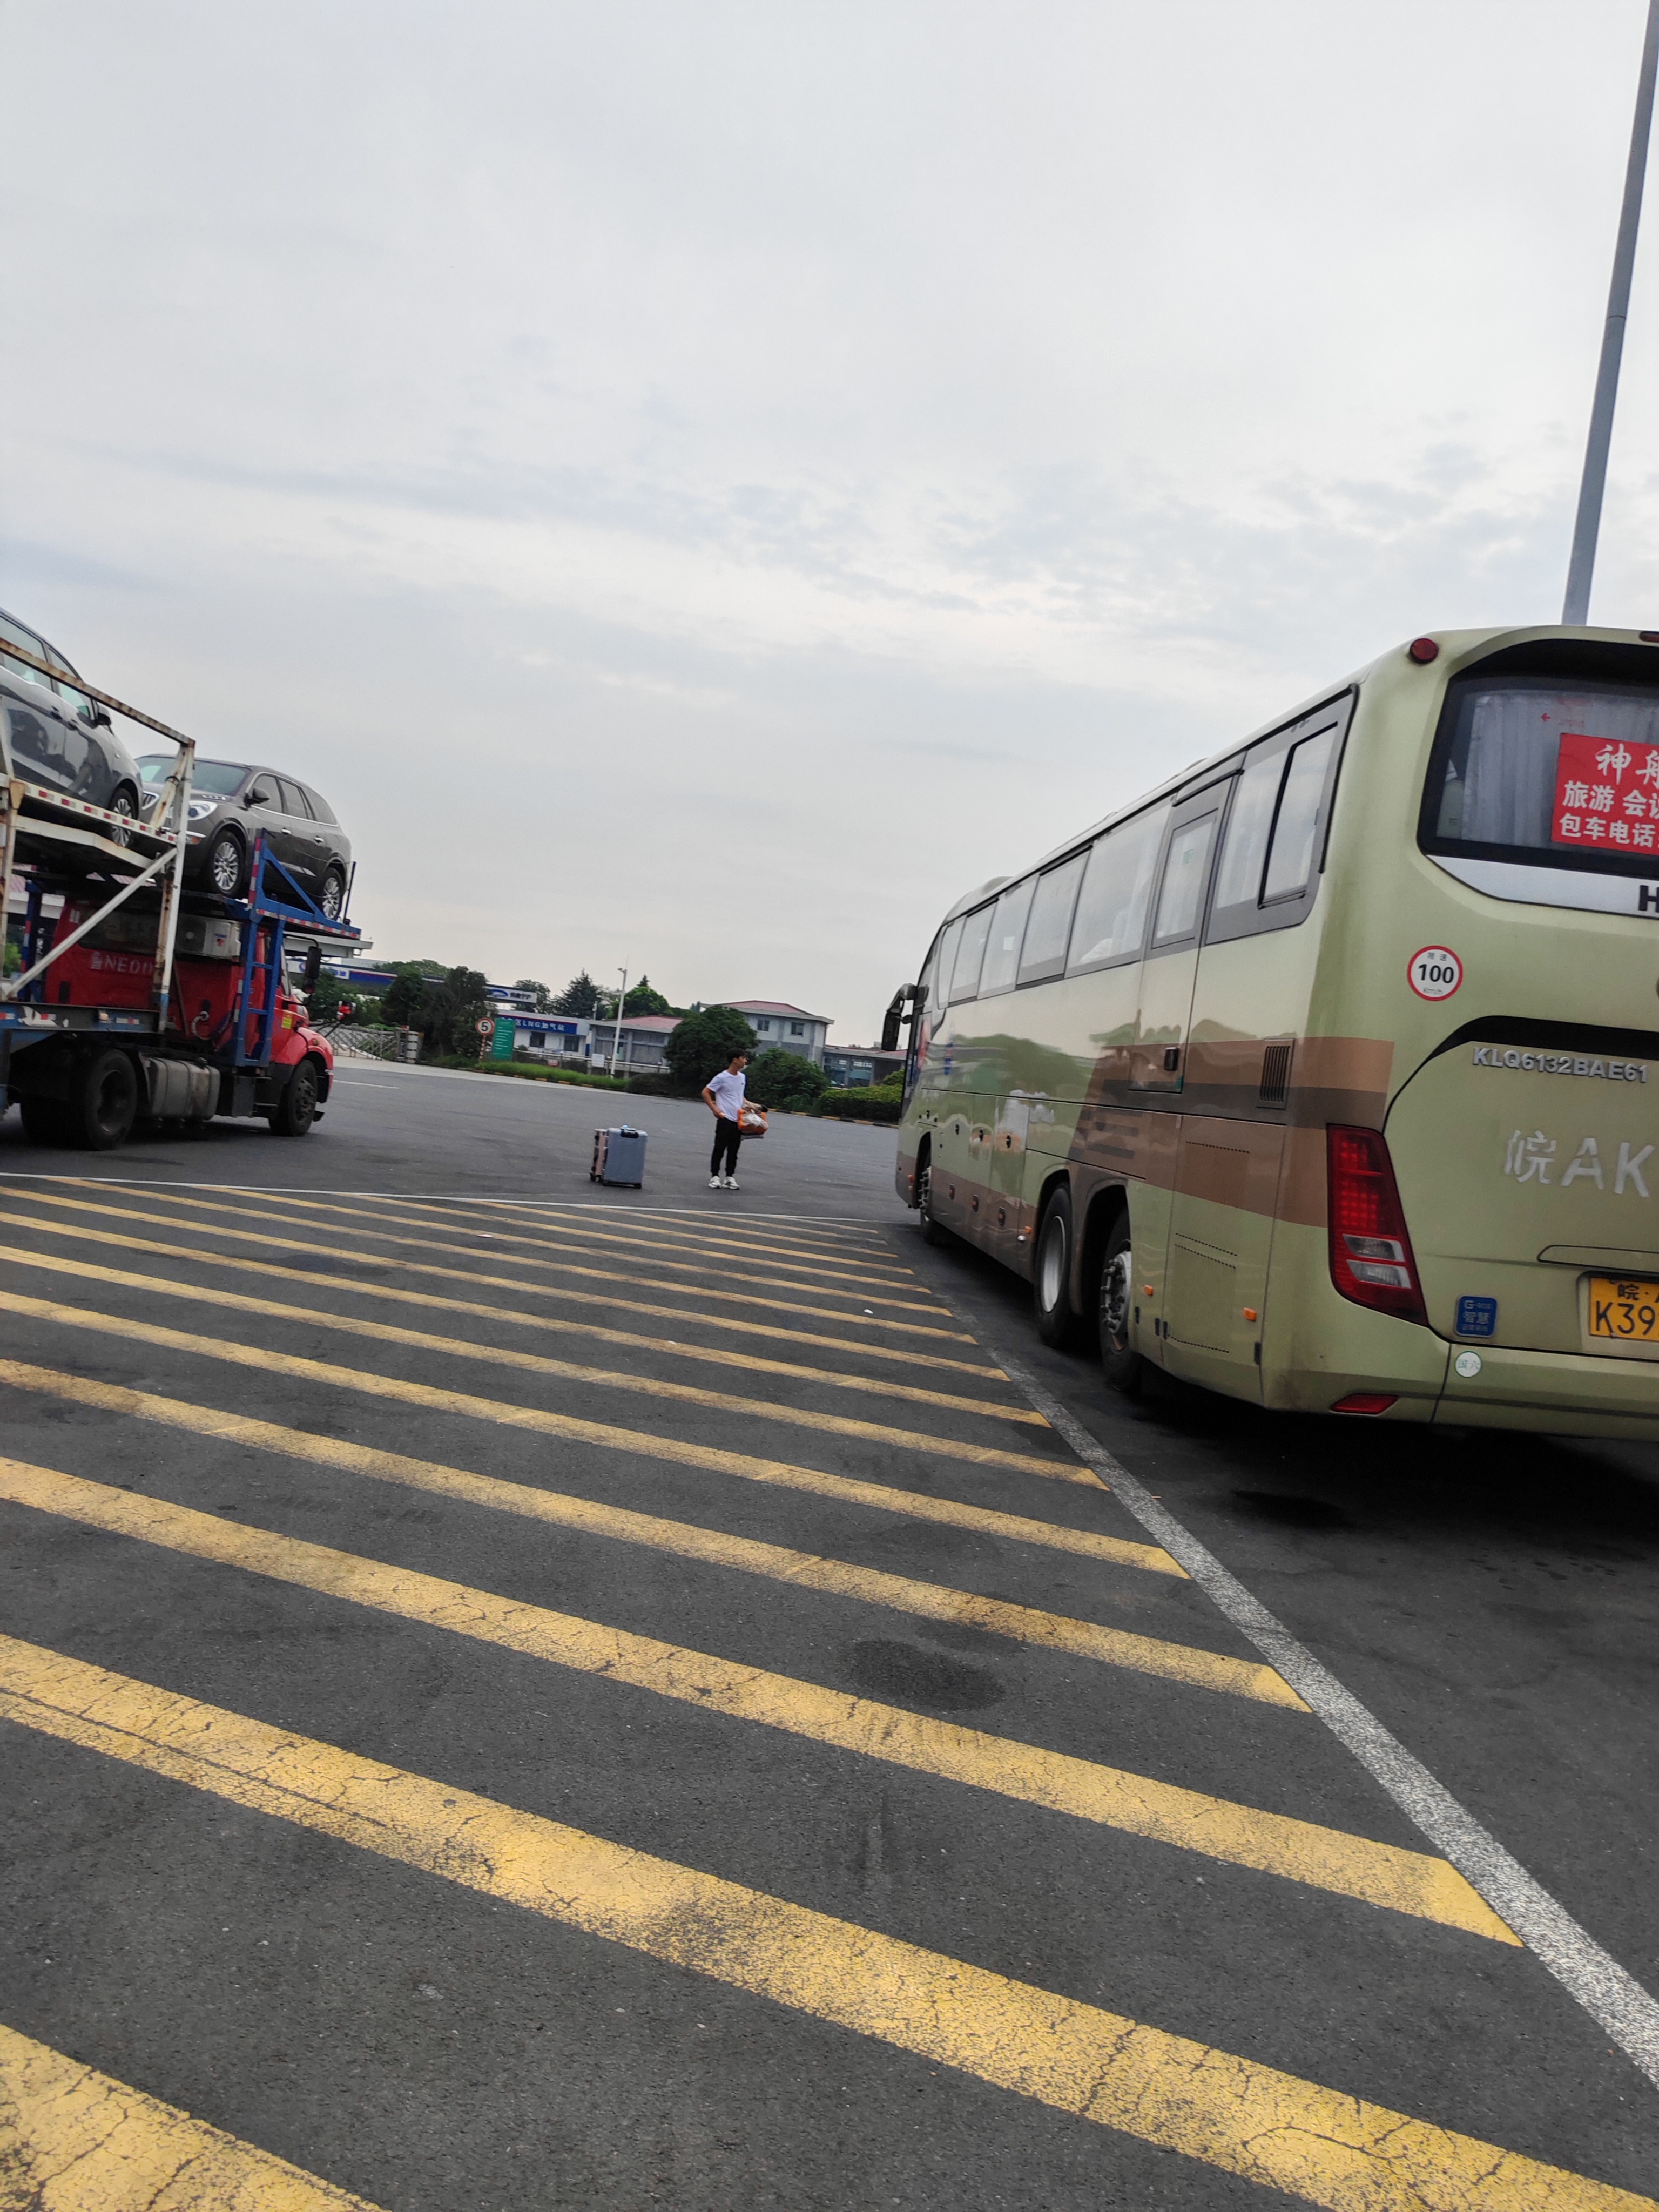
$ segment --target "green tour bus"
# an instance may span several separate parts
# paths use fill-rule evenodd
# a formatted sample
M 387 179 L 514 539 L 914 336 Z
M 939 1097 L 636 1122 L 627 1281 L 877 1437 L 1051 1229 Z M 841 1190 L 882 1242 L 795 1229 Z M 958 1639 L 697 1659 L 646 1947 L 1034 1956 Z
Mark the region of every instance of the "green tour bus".
M 911 1024 L 896 1182 L 931 1241 L 959 1236 L 1032 1281 L 1038 1330 L 1052 1344 L 1091 1333 L 1110 1380 L 1133 1391 L 1152 1367 L 1273 1408 L 1616 1437 L 1659 1435 L 1659 634 L 1544 628 L 1423 636 L 1064 844 L 1021 875 L 982 884 L 945 915 L 916 982 L 895 998 L 888 1030 Z

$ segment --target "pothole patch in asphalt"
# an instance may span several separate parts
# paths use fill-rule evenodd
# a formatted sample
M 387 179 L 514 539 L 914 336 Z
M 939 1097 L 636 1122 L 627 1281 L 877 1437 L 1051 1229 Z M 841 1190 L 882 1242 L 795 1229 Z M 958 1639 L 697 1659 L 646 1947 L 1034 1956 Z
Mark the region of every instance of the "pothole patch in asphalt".
M 1006 1697 L 1005 1685 L 988 1669 L 896 1640 L 872 1639 L 853 1644 L 848 1654 L 848 1669 L 860 1687 L 873 1694 L 944 1711 L 973 1710 L 993 1705 Z

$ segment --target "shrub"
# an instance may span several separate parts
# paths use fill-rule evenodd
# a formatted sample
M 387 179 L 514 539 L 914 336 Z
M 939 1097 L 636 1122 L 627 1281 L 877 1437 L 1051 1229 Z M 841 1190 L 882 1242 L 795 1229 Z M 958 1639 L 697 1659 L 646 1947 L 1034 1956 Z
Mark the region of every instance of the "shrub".
M 696 1097 L 713 1075 L 726 1066 L 734 1052 L 753 1053 L 754 1034 L 744 1016 L 727 1007 L 709 1007 L 684 1018 L 667 1037 L 665 1050 L 675 1095 Z
M 749 1066 L 746 1096 L 762 1106 L 794 1112 L 811 1112 L 830 1088 L 830 1079 L 818 1065 L 775 1046 L 761 1053 Z
M 823 1115 L 843 1119 L 863 1120 L 890 1123 L 898 1121 L 902 1109 L 902 1084 L 896 1082 L 878 1086 L 855 1087 L 832 1091 L 822 1100 L 818 1111 Z

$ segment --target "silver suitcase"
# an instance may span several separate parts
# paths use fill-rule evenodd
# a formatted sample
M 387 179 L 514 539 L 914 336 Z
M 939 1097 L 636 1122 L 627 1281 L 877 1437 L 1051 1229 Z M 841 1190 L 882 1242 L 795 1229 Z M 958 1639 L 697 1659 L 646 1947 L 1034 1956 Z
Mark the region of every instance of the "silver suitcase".
M 625 1126 L 595 1131 L 590 1181 L 610 1186 L 642 1188 L 647 1133 Z

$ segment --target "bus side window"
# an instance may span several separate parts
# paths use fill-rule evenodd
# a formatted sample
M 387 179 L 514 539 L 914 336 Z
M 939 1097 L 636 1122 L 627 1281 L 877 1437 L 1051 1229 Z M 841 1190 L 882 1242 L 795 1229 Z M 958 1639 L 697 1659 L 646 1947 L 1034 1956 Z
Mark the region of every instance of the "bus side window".
M 1274 829 L 1262 896 L 1264 903 L 1299 896 L 1305 891 L 1314 872 L 1316 837 L 1330 757 L 1337 732 L 1332 726 L 1292 747 Z
M 1089 857 L 1073 921 L 1067 974 L 1137 954 L 1141 947 L 1157 862 L 1170 809 L 1167 802 L 1135 817 L 1098 838 Z
M 1018 969 L 1018 981 L 1022 985 L 1057 976 L 1064 969 L 1073 906 L 1087 856 L 1086 852 L 1076 855 L 1040 877 L 1029 918 Z
M 936 1027 L 948 1002 L 949 986 L 963 928 L 959 919 L 948 926 L 942 937 L 936 961 L 928 980 L 927 1013 L 930 1027 Z
M 981 966 L 994 908 L 988 905 L 964 917 L 962 935 L 953 968 L 950 995 L 952 1002 L 975 996 L 978 988 Z
M 1217 915 L 1241 906 L 1253 910 L 1259 905 L 1273 817 L 1284 773 L 1285 755 L 1280 748 L 1264 757 L 1260 754 L 1249 761 L 1236 790 L 1222 854 L 1214 901 Z
M 1014 988 L 1025 925 L 1035 888 L 1035 879 L 1029 878 L 1001 893 L 995 908 L 979 985 L 979 995 L 982 997 Z

